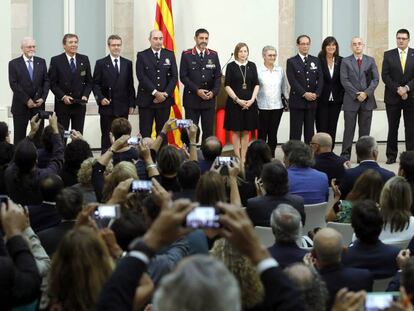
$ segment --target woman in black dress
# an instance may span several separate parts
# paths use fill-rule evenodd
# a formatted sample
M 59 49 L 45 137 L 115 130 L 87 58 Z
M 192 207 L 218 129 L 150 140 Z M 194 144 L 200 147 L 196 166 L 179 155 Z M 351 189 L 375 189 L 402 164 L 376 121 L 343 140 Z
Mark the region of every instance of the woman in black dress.
M 226 103 L 225 112 L 224 129 L 233 131 L 232 138 L 234 153 L 244 163 L 249 140 L 249 131 L 256 130 L 258 126 L 258 111 L 256 99 L 259 89 L 259 83 L 256 65 L 247 60 L 249 53 L 248 46 L 244 43 L 238 43 L 234 51 L 235 61 L 228 64 L 226 72 L 225 83 L 225 90 L 229 96 Z
M 339 46 L 337 40 L 333 37 L 329 36 L 323 41 L 321 50 L 318 56 L 320 60 L 324 81 L 323 90 L 319 100 L 316 115 L 316 126 L 317 132 L 324 132 L 329 134 L 332 138 L 332 149 L 334 149 L 337 124 L 342 105 L 344 93 L 344 89 L 340 80 L 340 70 L 342 58 L 339 54 Z

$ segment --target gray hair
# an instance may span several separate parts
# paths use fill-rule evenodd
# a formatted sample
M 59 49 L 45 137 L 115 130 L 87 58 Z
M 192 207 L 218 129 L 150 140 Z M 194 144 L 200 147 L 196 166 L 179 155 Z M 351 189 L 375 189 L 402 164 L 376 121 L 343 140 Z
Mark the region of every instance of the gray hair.
M 24 37 L 21 41 L 21 48 L 22 48 L 28 44 L 30 42 L 34 42 L 35 44 L 35 40 L 31 37 Z
M 149 35 L 149 39 L 151 39 L 154 33 L 157 32 L 161 32 L 162 35 L 162 31 L 158 29 L 154 29 L 150 31 Z
M 298 211 L 290 205 L 282 203 L 278 205 L 276 209 L 272 212 L 270 222 L 275 238 L 276 242 L 295 242 L 298 238 L 300 234 L 301 217 Z
M 223 263 L 211 257 L 204 255 L 196 255 L 183 260 L 174 271 L 163 278 L 160 286 L 154 295 L 153 306 L 154 311 L 162 311 L 166 310 L 173 311 L 237 311 L 241 310 L 240 291 L 236 279 L 227 269 Z
M 358 140 L 355 147 L 356 147 L 356 153 L 359 161 L 364 160 L 373 157 L 374 153 L 374 152 L 378 152 L 378 146 L 376 141 L 374 137 L 370 136 L 363 136 L 358 139 Z
M 262 52 L 262 56 L 264 57 L 267 51 L 271 50 L 276 52 L 277 55 L 277 51 L 275 47 L 273 46 L 267 45 L 263 47 Z

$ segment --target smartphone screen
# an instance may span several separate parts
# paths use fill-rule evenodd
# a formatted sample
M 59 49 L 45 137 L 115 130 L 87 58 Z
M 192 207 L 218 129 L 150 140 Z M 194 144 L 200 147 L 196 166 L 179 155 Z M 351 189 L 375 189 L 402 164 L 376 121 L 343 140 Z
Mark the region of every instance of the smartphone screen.
M 131 184 L 131 192 L 151 192 L 152 182 L 153 181 L 145 180 L 133 180 Z
M 187 128 L 191 126 L 192 122 L 192 120 L 188 119 L 178 119 L 177 121 L 176 119 L 176 124 L 177 128 Z
M 120 206 L 117 204 L 113 205 L 99 205 L 95 211 L 95 217 L 99 219 L 108 218 L 112 219 L 119 218 L 120 216 Z
M 217 156 L 217 161 L 218 165 L 226 165 L 230 163 L 233 159 L 233 157 L 227 156 L 219 156 L 218 158 Z
M 65 130 L 64 133 L 64 138 L 69 138 L 71 134 L 71 130 Z
M 373 292 L 371 293 L 367 293 L 366 299 L 365 302 L 365 310 L 368 311 L 375 311 L 384 310 L 390 307 L 392 302 L 398 300 L 399 296 L 399 292 Z
M 186 217 L 185 223 L 185 227 L 192 228 L 219 228 L 220 226 L 219 219 L 219 215 L 214 207 L 195 207 Z
M 127 142 L 129 146 L 130 145 L 138 145 L 140 143 L 141 137 L 135 136 L 133 136 L 129 138 Z

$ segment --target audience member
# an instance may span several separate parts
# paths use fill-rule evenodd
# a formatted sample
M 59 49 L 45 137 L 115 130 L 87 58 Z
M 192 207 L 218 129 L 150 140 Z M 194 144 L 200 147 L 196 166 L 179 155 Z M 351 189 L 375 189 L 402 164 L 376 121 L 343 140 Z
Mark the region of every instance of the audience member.
M 113 153 L 112 161 L 114 166 L 118 163 L 124 161 L 128 161 L 132 162 L 138 160 L 139 155 L 135 145 L 131 145 L 127 144 L 120 149 Z M 131 136 L 132 127 L 129 121 L 125 118 L 117 118 L 112 121 L 111 128 L 111 132 L 114 140 L 118 140 L 121 136 L 126 135 Z
M 47 167 L 49 163 L 53 156 L 53 138 L 52 140 L 54 133 L 53 128 L 49 125 L 45 127 L 44 127 L 43 131 L 42 131 L 40 139 L 41 139 L 41 147 L 37 149 L 37 154 L 38 160 L 37 165 L 39 168 L 43 168 Z M 62 141 L 66 141 L 64 139 L 64 130 L 63 126 L 58 123 L 58 125 L 59 133 L 62 139 Z
M 176 192 L 180 191 L 180 185 L 177 176 L 178 171 L 182 162 L 182 159 L 177 148 L 173 146 L 168 145 L 163 147 L 162 147 L 157 155 L 157 164 L 160 175 L 157 178 L 161 185 L 168 191 Z
M 261 180 L 263 184 L 264 195 L 249 199 L 246 210 L 250 218 L 255 226 L 270 226 L 270 217 L 274 209 L 278 208 L 280 204 L 285 203 L 294 207 L 301 215 L 302 224 L 305 224 L 305 216 L 303 198 L 297 195 L 288 193 L 289 188 L 288 183 L 288 173 L 286 169 L 280 161 L 276 160 L 264 165 L 261 174 Z
M 195 201 L 196 195 L 196 188 L 201 174 L 199 166 L 196 161 L 184 161 L 181 165 L 177 173 L 177 177 L 181 187 L 181 191 L 173 193 L 173 199 L 186 198 L 192 200 L 190 201 Z
M 6 189 L 6 185 L 4 179 L 4 173 L 8 165 L 11 161 L 13 157 L 15 148 L 13 144 L 10 143 L 10 135 L 7 123 L 0 121 L 0 194 L 6 194 L 7 190 Z
M 96 194 L 93 188 L 92 181 L 92 168 L 93 164 L 96 160 L 92 157 L 91 157 L 84 160 L 81 165 L 77 173 L 77 179 L 78 183 L 74 184 L 71 188 L 75 188 L 81 192 L 83 196 L 83 204 L 94 203 L 92 202 L 97 202 Z
M 217 157 L 221 155 L 222 151 L 222 145 L 220 141 L 216 136 L 210 136 L 205 139 L 202 143 L 200 148 L 202 153 L 203 159 L 199 160 L 199 164 L 201 172 L 201 174 L 203 174 L 208 171 L 209 171 Z
M 383 221 L 379 210 L 375 202 L 371 200 L 363 200 L 355 203 L 352 210 L 352 218 L 351 223 L 357 239 L 350 245 L 347 251 L 343 253 L 342 261 L 344 265 L 350 267 L 368 269 L 371 273 L 374 279 L 380 279 L 392 277 L 398 270 L 396 259 L 399 252 L 399 248 L 385 244 L 378 239 L 383 227 Z
M 275 239 L 275 244 L 267 249 L 274 259 L 276 259 L 282 269 L 294 263 L 302 262 L 307 251 L 298 247 L 297 243 L 301 234 L 301 217 L 298 211 L 291 206 L 287 204 L 282 203 L 272 212 L 270 222 Z
M 376 141 L 373 137 L 369 136 L 363 136 L 358 139 L 356 146 L 356 152 L 359 165 L 353 168 L 346 170 L 345 174 L 340 183 L 339 187 L 341 194 L 341 198 L 346 198 L 349 192 L 350 192 L 359 176 L 368 169 L 372 169 L 380 173 L 384 182 L 384 183 L 390 178 L 395 175 L 394 173 L 385 169 L 381 168 L 377 162 L 378 154 L 378 146 Z
M 401 153 L 400 157 L 400 161 L 398 175 L 405 177 L 405 178 L 409 184 L 410 184 L 413 197 L 412 203 L 411 210 L 412 215 L 414 215 L 414 151 L 406 151 Z
M 312 168 L 314 163 L 311 148 L 302 142 L 292 145 L 290 150 L 283 145 L 282 144 L 282 149 L 287 158 L 288 166 L 289 193 L 301 196 L 304 200 L 304 204 L 315 204 L 325 202 L 327 202 L 329 194 L 328 179 L 327 175 Z
M 72 186 L 78 182 L 78 172 L 80 168 L 83 161 L 93 156 L 92 152 L 88 143 L 82 139 L 76 139 L 69 143 L 66 147 L 64 153 L 64 163 L 60 175 L 64 183 L 65 187 Z
M 132 163 L 127 161 L 123 161 L 114 166 L 112 173 L 106 178 L 104 187 L 102 192 L 103 200 L 104 202 L 108 201 L 111 197 L 114 190 L 119 183 L 130 178 L 138 179 L 135 165 Z

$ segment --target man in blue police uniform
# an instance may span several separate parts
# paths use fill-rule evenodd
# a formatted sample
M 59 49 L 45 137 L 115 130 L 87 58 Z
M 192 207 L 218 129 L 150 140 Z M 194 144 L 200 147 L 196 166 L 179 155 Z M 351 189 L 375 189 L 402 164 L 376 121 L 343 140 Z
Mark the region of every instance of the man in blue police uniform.
M 308 54 L 311 41 L 309 36 L 305 35 L 300 35 L 297 39 L 298 54 L 287 60 L 287 77 L 291 87 L 289 99 L 290 119 L 290 140 L 301 140 L 303 125 L 304 139 L 305 143 L 309 144 L 314 133 L 314 127 L 315 113 L 317 106 L 317 99 L 321 94 L 323 86 L 323 75 L 318 58 Z
M 162 48 L 163 42 L 163 35 L 161 31 L 157 30 L 151 30 L 149 38 L 150 44 L 150 48 L 137 53 L 136 72 L 139 83 L 137 95 L 137 102 L 139 109 L 139 122 L 140 132 L 143 137 L 150 137 L 153 122 L 155 119 L 157 135 L 161 131 L 163 126 L 169 117 L 171 107 L 174 103 L 174 91 L 178 78 L 178 72 L 174 53 L 172 51 Z
M 112 122 L 115 118 L 122 117 L 128 119 L 128 115 L 133 113 L 135 106 L 135 91 L 133 83 L 133 79 L 132 62 L 129 60 L 120 56 L 122 44 L 122 39 L 117 35 L 110 35 L 107 41 L 110 54 L 102 59 L 97 60 L 93 76 L 94 80 L 94 86 L 93 91 L 99 108 L 101 133 L 101 151 L 104 152 L 111 146 L 109 135 Z
M 213 129 L 215 109 L 215 99 L 220 90 L 221 76 L 221 69 L 217 53 L 207 48 L 209 37 L 209 32 L 205 29 L 198 29 L 195 33 L 194 39 L 196 43 L 195 47 L 187 50 L 182 53 L 180 68 L 180 78 L 185 87 L 183 95 L 183 104 L 185 108 L 185 114 L 187 119 L 191 119 L 197 126 L 201 116 L 202 134 L 202 140 L 213 135 Z

